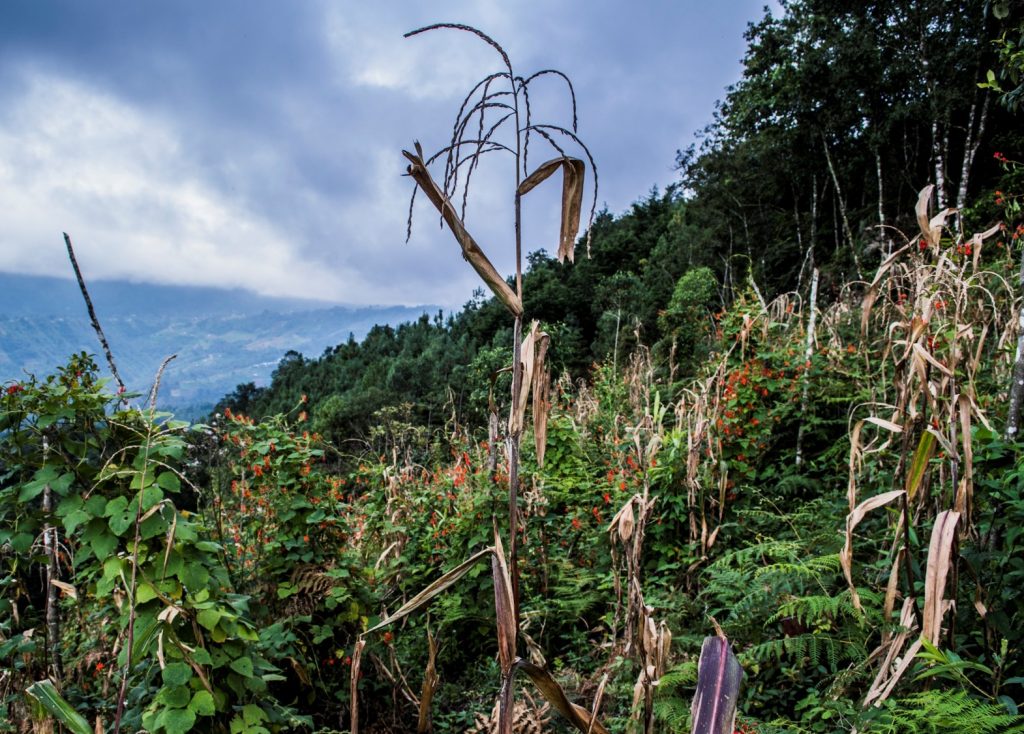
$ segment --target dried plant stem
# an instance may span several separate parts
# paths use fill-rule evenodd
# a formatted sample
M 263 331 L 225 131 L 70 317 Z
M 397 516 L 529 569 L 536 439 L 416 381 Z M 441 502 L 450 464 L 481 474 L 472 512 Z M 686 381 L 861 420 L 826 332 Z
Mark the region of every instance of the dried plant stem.
M 518 520 L 518 501 L 519 467 L 522 423 L 517 421 L 509 436 L 509 476 L 508 503 L 510 568 L 514 616 L 517 630 L 519 626 L 519 579 L 517 530 Z M 523 378 L 522 351 L 522 316 L 515 316 L 513 336 L 513 370 L 512 393 L 514 400 L 520 394 Z
M 1021 408 L 1024 401 L 1024 304 L 1022 302 L 1018 316 L 1018 339 L 1010 388 L 1007 421 L 1005 435 L 1008 440 L 1016 440 L 1020 428 Z M 1022 249 L 1019 282 L 1020 290 L 1024 292 L 1024 249 Z
M 119 374 L 110 348 L 98 319 L 75 255 L 70 237 L 67 233 L 63 234 L 69 258 L 76 276 L 77 281 L 86 304 L 91 323 L 99 339 L 112 374 L 118 385 L 120 395 L 125 392 L 125 385 Z M 123 397 L 122 402 L 126 402 Z
M 54 582 L 60 579 L 57 559 L 58 547 L 58 538 L 56 528 L 47 521 L 44 526 L 43 535 L 44 550 L 47 561 L 45 576 L 46 580 L 46 601 L 45 614 L 47 630 L 47 645 L 50 655 L 50 662 L 55 680 L 59 683 L 63 675 L 62 667 L 61 648 L 60 615 L 58 604 L 58 588 Z M 44 487 L 43 498 L 43 511 L 48 519 L 53 507 L 52 487 L 48 484 Z M 43 443 L 44 458 L 49 451 L 49 444 L 44 436 Z

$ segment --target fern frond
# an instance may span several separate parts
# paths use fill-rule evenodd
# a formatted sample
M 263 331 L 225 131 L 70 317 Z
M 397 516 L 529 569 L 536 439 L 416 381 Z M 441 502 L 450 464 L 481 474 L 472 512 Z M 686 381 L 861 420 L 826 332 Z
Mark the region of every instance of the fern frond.
M 972 698 L 963 691 L 950 691 L 932 690 L 910 695 L 902 699 L 886 702 L 887 720 L 876 730 L 890 734 L 908 734 L 922 732 L 970 732 L 974 734 L 1021 734 L 1024 730 L 1024 717 L 1012 715 L 1001 705 Z

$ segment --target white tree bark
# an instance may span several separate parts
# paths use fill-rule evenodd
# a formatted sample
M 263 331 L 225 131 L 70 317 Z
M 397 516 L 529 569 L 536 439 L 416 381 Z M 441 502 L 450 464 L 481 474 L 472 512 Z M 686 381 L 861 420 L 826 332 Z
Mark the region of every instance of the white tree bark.
M 816 303 L 819 279 L 819 272 L 816 267 L 812 272 L 811 290 L 809 302 L 809 314 L 805 353 L 805 365 L 812 359 L 814 351 L 817 312 Z M 805 420 L 808 411 L 810 383 L 808 372 L 805 367 L 802 377 L 801 415 L 796 444 L 796 452 L 795 463 L 798 468 L 803 464 L 802 443 L 806 425 Z

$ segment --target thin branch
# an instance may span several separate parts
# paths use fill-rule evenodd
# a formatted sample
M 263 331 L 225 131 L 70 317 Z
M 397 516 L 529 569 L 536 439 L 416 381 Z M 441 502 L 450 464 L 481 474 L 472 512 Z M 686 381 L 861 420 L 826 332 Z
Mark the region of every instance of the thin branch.
M 124 383 L 119 374 L 109 345 L 99 322 L 92 302 L 75 256 L 71 240 L 66 231 L 63 235 L 68 254 L 87 308 L 91 323 L 99 339 L 109 366 L 119 388 L 118 393 L 123 395 L 126 389 Z M 126 403 L 126 399 L 122 397 L 122 401 Z

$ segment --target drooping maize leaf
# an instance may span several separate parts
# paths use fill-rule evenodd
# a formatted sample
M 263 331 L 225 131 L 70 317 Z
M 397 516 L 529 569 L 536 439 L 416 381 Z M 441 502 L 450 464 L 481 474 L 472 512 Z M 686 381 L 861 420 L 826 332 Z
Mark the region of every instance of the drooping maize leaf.
M 880 284 L 886 272 L 890 270 L 892 266 L 911 246 L 906 245 L 893 253 L 880 265 L 862 300 L 861 313 L 861 330 L 862 336 L 866 336 L 872 307 L 878 296 Z
M 514 316 L 521 316 L 523 312 L 521 300 L 500 275 L 480 247 L 466 229 L 449 199 L 433 180 L 420 154 L 403 151 L 403 155 L 410 161 L 408 173 L 417 183 L 440 213 L 458 242 L 465 258 L 498 298 Z
M 593 732 L 600 734 L 608 734 L 607 730 L 600 722 L 593 718 L 590 711 L 569 701 L 563 689 L 547 671 L 519 657 L 514 664 L 514 669 L 523 671 L 529 677 L 543 697 L 563 716 L 582 733 Z
M 395 612 L 368 630 L 367 634 L 374 632 L 397 621 L 430 602 L 435 597 L 451 586 L 463 576 L 479 561 L 495 552 L 491 546 L 477 552 L 465 561 L 441 576 L 417 594 Z
M 537 345 L 537 352 L 534 366 L 532 403 L 533 411 L 534 432 L 536 455 L 538 467 L 543 468 L 544 458 L 546 448 L 547 424 L 550 407 L 549 395 L 550 383 L 550 375 L 546 365 L 546 357 L 550 342 L 550 336 L 541 331 L 541 337 Z
M 93 734 L 93 730 L 86 719 L 73 708 L 58 692 L 52 681 L 47 679 L 35 682 L 26 689 L 26 694 L 33 700 L 37 702 L 56 719 L 75 734 Z
M 704 639 L 698 665 L 698 682 L 692 706 L 692 734 L 731 734 L 735 729 L 739 689 L 743 676 L 743 671 L 731 649 L 728 639 L 723 636 L 709 636 Z
M 515 605 L 510 574 L 504 555 L 504 550 L 499 536 L 495 532 L 495 544 L 492 554 L 492 569 L 494 588 L 497 631 L 500 663 L 503 674 L 510 670 L 516 655 L 517 627 Z
M 550 176 L 560 168 L 563 172 L 563 181 L 561 221 L 558 255 L 559 262 L 564 262 L 566 258 L 573 263 L 575 240 L 579 230 L 581 216 L 585 165 L 582 160 L 569 157 L 561 157 L 543 163 L 521 182 L 517 191 L 520 196 L 524 195 Z
M 847 515 L 846 524 L 845 544 L 840 553 L 840 562 L 850 590 L 852 603 L 858 610 L 862 609 L 861 602 L 852 578 L 853 532 L 856 527 L 870 510 L 880 507 L 905 494 L 905 490 L 894 490 L 868 499 L 859 504 Z
M 926 570 L 924 608 L 921 637 L 930 641 L 934 645 L 938 645 L 942 622 L 947 607 L 944 601 L 944 595 L 947 577 L 953 561 L 953 546 L 956 536 L 956 527 L 960 517 L 960 513 L 948 510 L 937 515 L 931 536 Z

